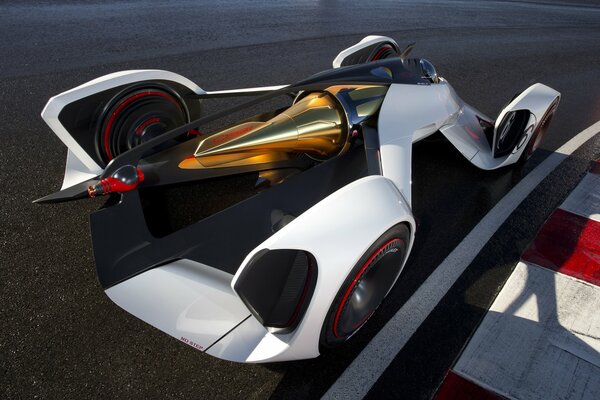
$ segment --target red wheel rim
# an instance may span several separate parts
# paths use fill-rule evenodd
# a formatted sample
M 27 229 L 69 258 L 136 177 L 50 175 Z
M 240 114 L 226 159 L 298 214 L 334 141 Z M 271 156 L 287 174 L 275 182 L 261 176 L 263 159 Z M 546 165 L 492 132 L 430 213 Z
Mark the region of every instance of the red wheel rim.
M 108 161 L 112 160 L 115 156 L 111 148 L 111 136 L 113 132 L 112 130 L 116 120 L 128 106 L 133 105 L 136 101 L 153 97 L 164 98 L 179 108 L 183 114 L 185 113 L 181 105 L 174 97 L 167 93 L 155 90 L 148 90 L 146 91 L 138 92 L 122 100 L 111 113 L 103 131 L 103 139 L 102 143 L 105 154 Z M 160 122 L 160 118 L 153 117 L 151 118 L 147 118 L 142 124 L 138 125 L 134 128 L 136 134 L 138 134 L 138 130 L 142 131 L 150 125 L 155 124 Z M 142 127 L 145 123 L 147 125 Z
M 344 338 L 350 336 L 368 320 L 377 308 L 393 284 L 402 264 L 404 253 L 401 248 L 405 242 L 399 238 L 393 238 L 378 248 L 360 268 L 346 289 L 335 314 L 333 325 L 333 333 L 336 338 Z M 364 284 L 370 275 L 372 279 L 372 290 L 378 290 L 372 296 L 366 299 L 366 303 L 361 304 L 361 299 L 356 296 L 364 293 L 356 293 L 359 285 Z M 372 272 L 383 272 L 378 276 Z M 369 287 L 365 286 L 363 290 L 368 291 Z M 356 307 L 350 311 L 349 307 Z

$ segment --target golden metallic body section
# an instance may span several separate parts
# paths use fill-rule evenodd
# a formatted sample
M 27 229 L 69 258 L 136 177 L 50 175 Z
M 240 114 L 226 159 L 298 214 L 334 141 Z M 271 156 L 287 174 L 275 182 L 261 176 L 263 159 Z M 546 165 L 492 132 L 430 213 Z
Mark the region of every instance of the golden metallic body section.
M 360 117 L 368 117 L 376 113 L 382 105 L 384 97 L 380 97 L 375 99 L 359 105 L 356 107 L 357 111 L 357 115 Z
M 304 153 L 317 158 L 326 159 L 339 154 L 348 147 L 348 130 L 344 112 L 334 97 L 325 92 L 309 93 L 283 112 L 265 122 L 247 122 L 211 135 L 200 143 L 194 155 L 195 159 L 189 158 L 180 163 L 180 168 L 207 168 L 236 166 L 277 161 L 288 158 L 293 153 Z
M 384 99 L 388 89 L 386 86 L 368 85 L 335 85 L 337 86 L 332 86 L 326 89 L 327 92 L 337 96 L 341 89 L 346 89 L 344 90 L 350 89 L 349 96 L 354 101 L 361 101 L 360 104 L 356 106 L 357 116 L 360 117 L 368 117 L 375 114 L 379 109 Z M 360 100 L 373 99 L 364 103 Z
M 360 117 L 367 117 L 375 114 L 379 109 L 388 88 L 384 86 L 370 85 L 334 85 L 321 92 L 315 92 L 302 95 L 291 107 L 265 122 L 246 122 L 218 132 L 202 140 L 193 156 L 182 161 L 179 166 L 184 169 L 191 169 L 241 166 L 287 160 L 294 154 L 303 153 L 317 159 L 327 159 L 345 152 L 350 146 L 348 118 L 346 112 L 336 98 L 342 89 L 350 90 L 349 96 L 352 100 L 361 102 L 356 107 L 356 114 Z
M 254 155 L 246 155 L 242 157 L 241 154 L 208 156 L 201 162 L 197 157 L 193 157 L 187 158 L 180 162 L 179 167 L 183 169 L 195 169 L 219 167 L 225 167 L 242 166 L 260 164 L 287 160 L 290 159 L 289 154 L 280 152 L 269 153 Z

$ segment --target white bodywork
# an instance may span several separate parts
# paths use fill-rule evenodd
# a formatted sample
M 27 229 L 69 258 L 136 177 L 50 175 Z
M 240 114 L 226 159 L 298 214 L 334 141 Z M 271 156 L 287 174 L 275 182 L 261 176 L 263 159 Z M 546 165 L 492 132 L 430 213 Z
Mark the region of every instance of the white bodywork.
M 181 261 L 149 270 L 110 288 L 106 292 L 113 301 L 142 320 L 187 343 L 220 358 L 240 362 L 261 362 L 311 358 L 319 355 L 319 337 L 325 316 L 338 289 L 350 271 L 376 238 L 392 226 L 400 222 L 408 222 L 414 238 L 415 223 L 410 209 L 393 182 L 382 176 L 369 176 L 351 183 L 318 203 L 266 240 L 249 254 L 232 280 L 230 275 L 191 261 Z M 311 252 L 315 257 L 319 267 L 316 287 L 310 304 L 303 319 L 294 331 L 284 334 L 271 333 L 252 316 L 233 290 L 233 285 L 253 255 L 263 249 L 281 249 L 298 248 Z M 214 342 L 242 321 L 239 326 L 213 345 Z M 341 236 L 339 232 L 350 232 Z M 351 220 L 346 215 L 354 215 Z
M 439 83 L 425 84 L 391 84 L 379 112 L 378 129 L 382 175 L 371 176 L 352 182 L 310 208 L 250 252 L 234 276 L 189 260 L 182 260 L 146 271 L 106 290 L 107 295 L 117 304 L 137 317 L 194 347 L 217 357 L 238 362 L 256 362 L 279 361 L 315 357 L 319 355 L 319 338 L 326 315 L 340 287 L 356 263 L 379 236 L 397 223 L 404 222 L 410 226 L 411 237 L 408 252 L 412 246 L 416 226 L 411 211 L 411 159 L 413 143 L 439 131 L 472 163 L 481 169 L 493 169 L 514 163 L 518 160 L 544 114 L 560 94 L 547 86 L 535 84 L 516 97 L 498 116 L 495 130 L 506 112 L 523 109 L 531 111 L 527 138 L 509 155 L 495 159 L 478 117 L 491 120 L 461 100 L 448 82 L 441 78 Z M 233 290 L 234 284 L 252 257 L 263 249 L 302 249 L 314 255 L 318 266 L 318 276 L 315 290 L 303 319 L 291 333 L 273 333 L 259 323 Z M 111 87 L 147 80 L 169 80 L 185 85 L 197 94 L 221 94 L 257 92 L 280 89 L 284 86 L 206 92 L 186 78 L 166 71 L 142 70 L 116 73 L 99 78 L 52 98 L 41 113 L 43 118 L 69 149 L 63 189 L 99 175 L 103 170 L 75 141 L 58 120 L 59 113 L 67 104 Z M 379 42 L 396 42 L 384 36 L 368 36 L 357 44 L 341 52 L 332 64 L 339 68 L 344 58 L 356 51 Z
M 180 260 L 169 264 L 150 270 L 105 290 L 111 300 L 132 314 L 172 336 L 200 350 L 204 350 L 249 316 L 250 312 L 230 287 L 233 275 L 190 260 Z

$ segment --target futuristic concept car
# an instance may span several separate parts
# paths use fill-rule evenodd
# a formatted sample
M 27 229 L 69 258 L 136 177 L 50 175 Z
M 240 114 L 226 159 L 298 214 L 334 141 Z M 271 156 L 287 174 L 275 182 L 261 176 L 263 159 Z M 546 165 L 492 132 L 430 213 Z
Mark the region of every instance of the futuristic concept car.
M 525 161 L 539 145 L 560 100 L 560 93 L 538 82 L 513 98 L 494 121 L 463 102 L 428 60 L 408 57 L 412 44 L 402 51 L 392 38 L 370 35 L 337 55 L 332 68 L 291 85 L 207 92 L 183 76 L 161 70 L 132 70 L 106 75 L 51 98 L 41 116 L 68 148 L 66 171 L 62 190 L 37 201 L 50 203 L 110 194 L 105 206 L 91 215 L 91 232 L 99 280 L 107 295 L 123 309 L 183 342 L 216 357 L 241 362 L 267 362 L 317 357 L 321 349 L 343 343 L 365 324 L 397 281 L 413 243 L 416 227 L 411 210 L 411 151 L 414 143 L 440 131 L 472 165 L 489 170 Z M 205 129 L 219 119 L 275 100 L 287 99 L 287 106 L 247 118 L 231 126 Z M 197 201 L 183 213 L 195 216 L 185 223 L 170 223 L 168 210 L 179 187 L 197 194 Z M 243 96 L 254 96 L 231 107 L 204 115 L 210 101 Z

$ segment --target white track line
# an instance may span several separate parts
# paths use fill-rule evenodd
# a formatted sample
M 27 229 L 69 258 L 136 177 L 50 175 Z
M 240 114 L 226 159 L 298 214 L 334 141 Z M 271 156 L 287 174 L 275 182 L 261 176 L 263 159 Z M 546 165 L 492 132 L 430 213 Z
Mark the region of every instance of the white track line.
M 413 334 L 501 225 L 524 199 L 534 190 L 536 186 L 565 159 L 600 130 L 600 120 L 578 134 L 552 154 L 524 178 L 496 204 L 493 208 L 446 258 L 394 316 L 388 322 L 363 350 L 325 394 L 323 399 L 362 399 Z

